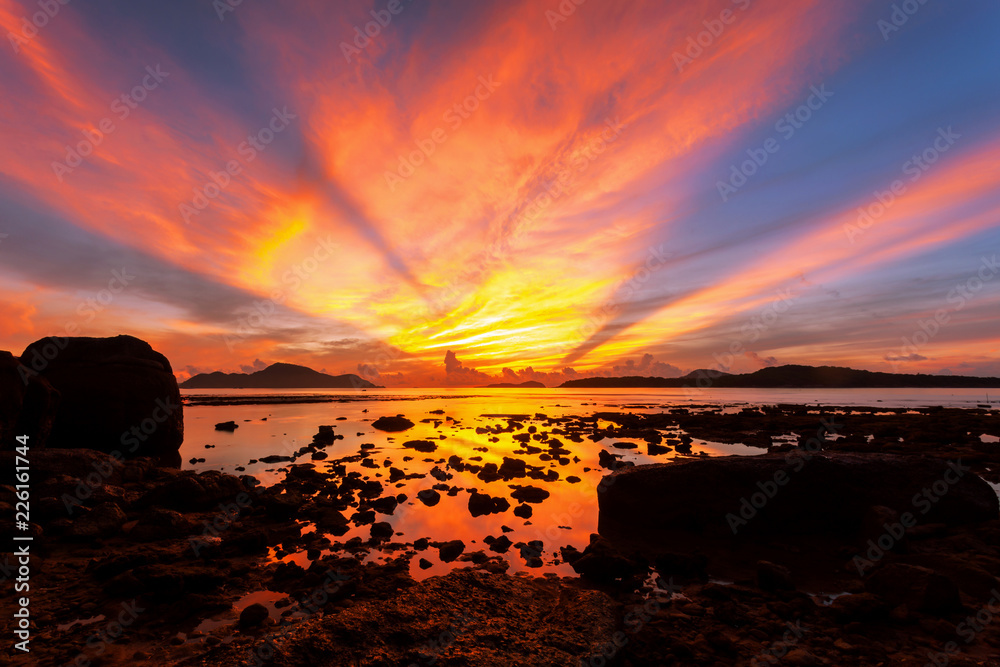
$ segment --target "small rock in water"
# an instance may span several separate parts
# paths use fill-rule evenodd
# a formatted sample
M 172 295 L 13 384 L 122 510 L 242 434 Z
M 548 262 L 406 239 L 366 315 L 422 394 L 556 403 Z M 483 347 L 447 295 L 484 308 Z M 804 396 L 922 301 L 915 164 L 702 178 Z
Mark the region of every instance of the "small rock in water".
M 468 507 L 470 512 L 473 517 L 505 512 L 510 508 L 510 503 L 505 498 L 499 497 L 494 498 L 487 494 L 477 492 L 473 492 L 469 500 Z
M 425 505 L 429 507 L 437 505 L 440 500 L 440 493 L 433 489 L 425 489 L 418 492 L 417 495 L 418 499 Z
M 394 532 L 392 525 L 387 522 L 379 522 L 373 524 L 371 528 L 371 535 L 373 539 L 382 540 L 391 538 L 393 536 Z
M 259 626 L 269 618 L 269 612 L 266 606 L 256 603 L 249 606 L 242 611 L 239 618 L 239 626 L 246 628 Z
M 463 552 L 465 548 L 464 542 L 460 540 L 453 540 L 439 545 L 439 553 L 440 559 L 444 562 L 451 562 L 458 558 Z
M 388 416 L 381 417 L 373 422 L 372 426 L 377 429 L 384 431 L 392 432 L 403 431 L 413 427 L 415 423 L 398 414 L 397 416 Z
M 511 495 L 512 498 L 527 503 L 540 503 L 550 496 L 550 492 L 541 488 L 532 486 L 524 486 L 516 489 Z
M 233 432 L 240 426 L 234 422 L 236 421 L 230 421 L 226 422 L 218 423 L 215 426 L 215 430 Z
M 403 443 L 403 447 L 411 449 L 424 453 L 434 452 L 437 448 L 436 443 L 428 440 L 414 440 Z

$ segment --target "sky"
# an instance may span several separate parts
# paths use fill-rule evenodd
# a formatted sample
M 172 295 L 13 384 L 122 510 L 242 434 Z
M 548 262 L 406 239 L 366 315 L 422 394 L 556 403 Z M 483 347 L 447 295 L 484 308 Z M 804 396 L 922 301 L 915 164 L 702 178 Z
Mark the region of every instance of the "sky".
M 0 347 L 16 354 L 41 336 L 132 334 L 168 356 L 180 380 L 206 370 L 251 371 L 279 361 L 364 377 L 384 386 L 474 386 L 490 381 L 559 381 L 595 375 L 678 375 L 707 366 L 738 373 L 791 362 L 886 371 L 1000 376 L 1000 39 L 1000 5 L 994 1 L 646 0 L 323 1 L 189 0 L 145 4 L 120 0 L 0 0 L 0 85 Z

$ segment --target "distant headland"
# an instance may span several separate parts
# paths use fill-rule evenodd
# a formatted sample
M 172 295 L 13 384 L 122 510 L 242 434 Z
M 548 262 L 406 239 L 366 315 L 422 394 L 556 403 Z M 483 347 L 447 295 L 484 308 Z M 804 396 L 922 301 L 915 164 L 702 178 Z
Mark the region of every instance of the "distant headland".
M 559 388 L 674 388 L 697 387 L 734 388 L 977 388 L 1000 388 L 1000 378 L 949 375 L 897 374 L 828 366 L 816 367 L 800 365 L 786 365 L 766 368 L 747 374 L 731 374 L 709 369 L 699 369 L 679 378 L 645 377 L 594 377 L 564 382 Z
M 250 374 L 217 372 L 197 374 L 180 384 L 180 388 L 189 389 L 234 389 L 257 388 L 280 389 L 316 389 L 339 388 L 367 389 L 380 387 L 354 374 L 348 374 L 333 376 L 302 366 L 284 363 L 275 363 L 262 370 Z

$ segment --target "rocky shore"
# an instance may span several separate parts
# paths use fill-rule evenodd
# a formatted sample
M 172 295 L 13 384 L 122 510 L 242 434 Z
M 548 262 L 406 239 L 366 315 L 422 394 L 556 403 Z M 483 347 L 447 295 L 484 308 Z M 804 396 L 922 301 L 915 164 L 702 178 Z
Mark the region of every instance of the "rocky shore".
M 134 378 L 127 390 L 138 413 L 105 410 L 106 429 L 117 434 L 98 443 L 81 433 L 79 448 L 54 425 L 78 390 L 61 375 L 42 369 L 22 382 L 25 356 L 5 360 L 1 435 L 29 427 L 40 442 L 31 449 L 32 610 L 34 615 L 31 664 L 56 665 L 927 665 L 1000 665 L 1000 506 L 990 482 L 1000 481 L 1000 414 L 991 410 L 853 408 L 785 406 L 724 411 L 709 407 L 637 412 L 638 407 L 553 418 L 544 414 L 491 416 L 474 427 L 486 445 L 516 452 L 496 466 L 477 455 L 438 457 L 436 440 L 400 435 L 398 447 L 373 460 L 373 448 L 342 455 L 335 426 L 321 426 L 309 445 L 280 458 L 282 475 L 266 486 L 253 476 L 180 470 L 169 451 L 183 418 L 164 419 L 155 439 L 141 427 L 169 387 L 158 386 L 165 363 L 131 341 L 69 343 L 93 351 L 107 372 Z M 444 496 L 467 498 L 470 517 L 499 515 L 513 527 L 528 523 L 558 484 L 574 484 L 565 466 L 603 466 L 607 473 L 592 492 L 600 508 L 599 531 L 583 544 L 510 539 L 518 530 L 463 540 L 399 539 L 392 522 L 414 507 L 431 513 Z M 697 439 L 756 445 L 762 456 L 709 458 L 684 454 Z M 12 544 L 15 493 L 11 478 L 0 489 L 0 545 Z M 667 465 L 630 466 L 622 454 L 637 446 L 650 456 L 680 456 Z M 15 556 L 1 552 L 3 604 L 14 599 Z M 412 429 L 416 416 L 372 415 L 390 433 Z M 451 572 L 419 579 L 412 564 L 448 563 Z M 108 407 L 119 390 L 110 383 L 84 393 Z M 415 476 L 427 480 L 424 490 L 409 497 L 396 486 Z M 508 552 L 546 576 L 509 572 Z M 120 440 L 137 423 L 142 446 L 130 453 Z M 577 576 L 559 576 L 545 568 L 569 562 Z M 0 452 L 5 477 L 14 467 L 14 451 Z M 458 473 L 474 475 L 478 488 L 455 484 Z M 7 615 L 0 624 L 9 637 L 14 623 Z M 89 365 L 68 354 L 63 369 L 75 364 Z M 148 386 L 134 368 L 153 374 Z M 488 491 L 498 481 L 510 491 Z

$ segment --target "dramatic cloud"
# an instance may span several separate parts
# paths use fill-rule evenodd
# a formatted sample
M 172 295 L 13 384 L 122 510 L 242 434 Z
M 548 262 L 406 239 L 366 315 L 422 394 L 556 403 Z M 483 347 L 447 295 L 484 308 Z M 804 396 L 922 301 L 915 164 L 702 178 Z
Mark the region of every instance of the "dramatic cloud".
M 256 358 L 252 365 L 241 365 L 241 371 L 245 373 L 250 374 L 255 372 L 260 371 L 268 367 L 270 365 Z
M 762 357 L 757 353 L 752 351 L 746 351 L 744 355 L 762 367 L 773 367 L 778 365 L 778 361 L 774 356 Z
M 72 3 L 0 61 L 0 121 L 7 130 L 0 151 L 0 349 L 18 350 L 43 335 L 129 333 L 149 340 L 180 368 L 237 371 L 264 359 L 358 374 L 386 386 L 538 381 L 552 386 L 573 377 L 603 374 L 674 375 L 728 358 L 735 373 L 775 363 L 837 364 L 879 370 L 979 372 L 1000 359 L 996 329 L 1000 276 L 993 253 L 1000 244 L 1000 97 L 996 96 L 999 6 L 980 2 L 972 12 L 932 3 L 887 42 L 875 27 L 885 3 L 754 0 L 697 55 L 686 54 L 690 42 L 720 10 L 717 1 L 585 3 L 553 29 L 542 5 L 528 0 L 414 3 L 350 58 L 341 47 L 370 18 L 368 6 L 310 0 L 240 4 L 221 21 L 208 2 L 130 3 L 100 1 Z M 0 29 L 17 36 L 36 2 L 0 0 Z
M 655 361 L 653 355 L 648 353 L 643 355 L 638 363 L 630 359 L 623 365 L 614 365 L 611 372 L 616 376 L 637 376 L 660 377 L 670 378 L 679 377 L 684 374 L 680 368 L 664 362 Z

